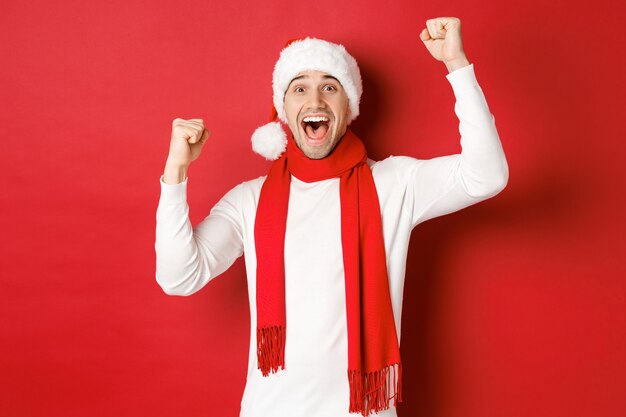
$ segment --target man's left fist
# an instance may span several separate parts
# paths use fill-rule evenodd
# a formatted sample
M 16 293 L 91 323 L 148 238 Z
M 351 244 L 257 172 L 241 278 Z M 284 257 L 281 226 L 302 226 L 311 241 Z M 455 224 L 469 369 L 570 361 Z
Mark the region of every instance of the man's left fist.
M 450 67 L 459 67 L 469 65 L 463 47 L 461 33 L 461 22 L 459 18 L 453 17 L 440 17 L 426 20 L 426 27 L 420 32 L 420 38 L 428 50 L 434 58 L 445 63 L 451 71 L 455 69 Z

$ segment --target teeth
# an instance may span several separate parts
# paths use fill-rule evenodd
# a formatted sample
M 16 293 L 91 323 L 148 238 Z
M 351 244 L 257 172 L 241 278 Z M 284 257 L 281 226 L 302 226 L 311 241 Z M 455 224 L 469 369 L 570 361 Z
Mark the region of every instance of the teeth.
M 302 120 L 305 122 L 321 122 L 323 121 L 326 122 L 330 120 L 326 117 L 322 116 L 308 116 L 310 117 L 306 117 Z

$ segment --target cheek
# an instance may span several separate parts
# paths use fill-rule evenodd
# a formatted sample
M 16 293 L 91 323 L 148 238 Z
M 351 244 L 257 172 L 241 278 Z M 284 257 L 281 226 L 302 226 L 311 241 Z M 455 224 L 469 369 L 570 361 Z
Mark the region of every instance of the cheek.
M 285 104 L 284 107 L 284 111 L 287 119 L 290 124 L 294 124 L 296 123 L 297 115 L 297 111 L 295 111 L 293 107 L 288 105 L 289 104 Z
M 336 108 L 338 111 L 337 113 L 341 115 L 343 118 L 347 118 L 349 114 L 349 104 L 347 100 L 342 100 L 337 103 L 336 104 Z
M 285 102 L 284 104 L 284 108 L 286 116 L 287 116 L 288 120 L 293 121 L 293 123 L 295 123 L 298 115 L 298 107 L 296 103 L 290 102 Z

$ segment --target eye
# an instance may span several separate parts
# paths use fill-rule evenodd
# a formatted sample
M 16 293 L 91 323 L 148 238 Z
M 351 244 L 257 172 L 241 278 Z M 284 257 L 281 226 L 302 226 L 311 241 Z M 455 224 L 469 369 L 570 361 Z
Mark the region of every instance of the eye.
M 305 90 L 301 87 L 295 87 L 294 90 L 294 92 L 302 92 Z
M 325 87 L 324 85 L 324 90 L 327 91 L 334 91 L 337 89 L 332 85 L 326 85 Z

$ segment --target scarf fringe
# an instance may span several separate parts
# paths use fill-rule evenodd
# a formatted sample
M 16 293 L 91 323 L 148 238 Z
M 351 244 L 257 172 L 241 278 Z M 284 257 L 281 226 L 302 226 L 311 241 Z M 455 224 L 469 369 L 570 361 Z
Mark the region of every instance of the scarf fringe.
M 285 326 L 269 326 L 271 327 L 257 328 L 257 354 L 258 366 L 264 376 L 268 376 L 270 372 L 277 373 L 279 365 L 283 370 L 284 368 Z
M 378 412 L 389 408 L 389 399 L 394 398 L 394 406 L 397 406 L 398 402 L 402 402 L 401 388 L 402 370 L 401 363 L 395 363 L 378 370 L 363 374 L 360 370 L 348 370 L 348 374 L 350 389 L 350 402 L 349 413 L 360 413 L 364 416 L 367 416 L 373 412 L 378 413 Z M 393 382 L 394 394 L 390 397 L 390 389 Z M 393 372 L 393 380 L 390 379 Z

